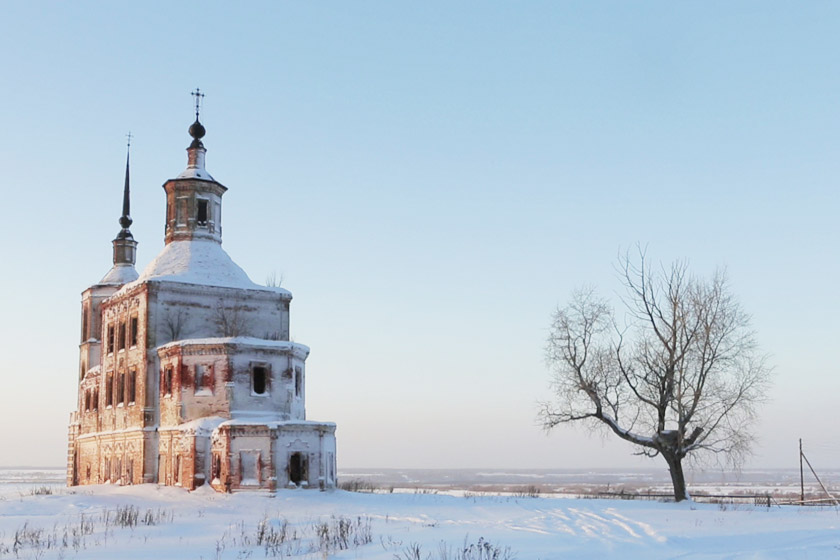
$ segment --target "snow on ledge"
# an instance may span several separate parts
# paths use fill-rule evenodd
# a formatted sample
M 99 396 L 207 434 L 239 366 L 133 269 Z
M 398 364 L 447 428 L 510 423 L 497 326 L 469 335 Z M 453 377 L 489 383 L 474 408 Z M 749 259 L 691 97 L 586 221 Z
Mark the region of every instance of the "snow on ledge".
M 330 430 L 334 430 L 337 425 L 333 422 L 322 422 L 307 420 L 282 420 L 275 416 L 262 415 L 248 416 L 239 411 L 234 411 L 230 411 L 234 417 L 219 424 L 218 427 L 231 426 L 265 426 L 276 429 L 285 427 L 287 428 L 316 429 L 320 428 Z
M 311 351 L 309 347 L 300 343 L 289 341 L 261 339 L 253 337 L 246 337 L 220 337 L 189 339 L 177 340 L 157 347 L 157 350 L 178 347 L 182 347 L 196 345 L 211 345 L 232 344 L 242 346 L 247 346 L 269 348 L 296 349 L 303 350 L 308 354 Z
M 184 432 L 193 433 L 200 436 L 209 436 L 218 426 L 227 421 L 226 418 L 218 416 L 210 416 L 196 419 L 188 422 L 185 422 L 173 427 L 163 427 L 159 428 L 160 431 L 173 430 Z

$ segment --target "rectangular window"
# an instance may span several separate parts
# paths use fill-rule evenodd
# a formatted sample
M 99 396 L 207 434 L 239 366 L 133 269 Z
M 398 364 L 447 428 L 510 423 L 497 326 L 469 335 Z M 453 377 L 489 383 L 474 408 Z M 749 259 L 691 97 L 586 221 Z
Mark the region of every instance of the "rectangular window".
M 115 344 L 115 329 L 113 325 L 108 325 L 108 353 L 113 353 Z
M 84 409 L 86 412 L 90 411 L 91 407 L 91 394 L 89 390 L 85 390 L 85 400 Z
M 92 404 L 93 410 L 97 411 L 100 409 L 98 408 L 99 402 L 99 389 L 95 387 L 93 394 Z
M 118 346 L 119 350 L 125 349 L 126 343 L 126 324 L 123 320 L 119 325 L 118 338 Z
M 113 377 L 110 373 L 106 378 L 106 382 L 105 391 L 106 392 L 105 401 L 106 406 L 113 406 Z
M 208 201 L 204 199 L 197 199 L 197 210 L 196 221 L 197 225 L 202 226 L 207 226 L 208 220 Z
M 164 372 L 163 381 L 163 391 L 164 395 L 172 395 L 172 367 L 167 367 Z
M 261 395 L 266 393 L 268 381 L 268 368 L 264 365 L 252 365 L 252 390 L 254 394 Z
M 195 390 L 196 392 L 200 391 L 204 388 L 205 378 L 205 369 L 203 365 L 194 365 Z
M 128 400 L 130 404 L 134 403 L 136 399 L 136 370 L 132 370 L 129 372 L 128 385 Z
M 130 346 L 133 347 L 137 346 L 138 338 L 138 317 L 132 317 L 130 320 Z
M 300 367 L 295 367 L 295 396 L 300 398 L 302 387 L 302 372 Z
M 116 391 L 117 395 L 117 402 L 122 405 L 125 401 L 125 372 L 118 374 L 117 381 L 117 387 Z

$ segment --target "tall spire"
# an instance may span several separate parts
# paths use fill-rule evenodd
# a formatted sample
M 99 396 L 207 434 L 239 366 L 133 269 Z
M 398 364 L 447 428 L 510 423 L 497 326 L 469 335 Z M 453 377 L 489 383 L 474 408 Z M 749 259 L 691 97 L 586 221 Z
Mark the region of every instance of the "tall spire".
M 133 222 L 130 216 L 130 144 L 132 136 L 130 131 L 127 135 L 127 148 L 126 163 L 125 178 L 123 198 L 122 217 L 118 220 L 122 228 L 117 238 L 132 238 L 131 232 L 128 229 Z
M 127 147 L 125 181 L 123 194 L 122 215 L 119 220 L 121 228 L 113 242 L 113 267 L 100 282 L 110 284 L 123 284 L 137 279 L 138 275 L 135 268 L 137 243 L 128 229 L 133 222 L 130 216 L 130 167 L 129 169 L 131 133 L 127 135 Z

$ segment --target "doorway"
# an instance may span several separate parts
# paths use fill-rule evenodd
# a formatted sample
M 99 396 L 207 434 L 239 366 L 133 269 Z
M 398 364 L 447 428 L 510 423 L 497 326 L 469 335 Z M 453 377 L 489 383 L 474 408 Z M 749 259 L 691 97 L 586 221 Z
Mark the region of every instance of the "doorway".
M 289 481 L 299 486 L 302 483 L 308 481 L 307 457 L 304 453 L 296 452 L 291 454 L 289 461 Z

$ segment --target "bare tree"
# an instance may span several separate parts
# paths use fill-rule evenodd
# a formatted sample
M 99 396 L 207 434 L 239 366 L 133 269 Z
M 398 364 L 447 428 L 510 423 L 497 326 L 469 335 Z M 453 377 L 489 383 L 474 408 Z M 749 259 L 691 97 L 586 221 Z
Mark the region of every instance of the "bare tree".
M 591 290 L 576 291 L 570 304 L 555 311 L 547 346 L 547 360 L 552 370 L 555 401 L 541 404 L 539 418 L 546 431 L 565 423 L 582 421 L 604 429 L 637 446 L 638 453 L 652 458 L 660 454 L 668 465 L 677 502 L 688 498 L 683 471 L 683 458 L 714 454 L 732 464 L 738 464 L 750 450 L 755 413 L 768 388 L 770 371 L 763 356 L 758 354 L 749 318 L 729 292 L 724 273 L 717 272 L 709 281 L 690 276 L 685 263 L 678 262 L 654 273 L 641 250 L 637 263 L 625 256 L 618 266 L 628 294 L 621 300 L 628 311 L 626 325 L 619 328 L 610 305 Z
M 270 287 L 281 287 L 284 280 L 284 275 L 282 274 L 278 275 L 276 271 L 273 271 L 266 276 L 265 286 Z
M 245 312 L 245 307 L 237 303 L 231 305 L 220 299 L 217 303 L 214 313 L 214 321 L 219 329 L 221 336 L 228 337 L 246 336 L 250 333 L 248 317 Z
M 169 341 L 179 340 L 182 336 L 189 315 L 182 309 L 174 310 L 170 308 L 164 313 L 163 322 L 164 332 L 167 334 Z

